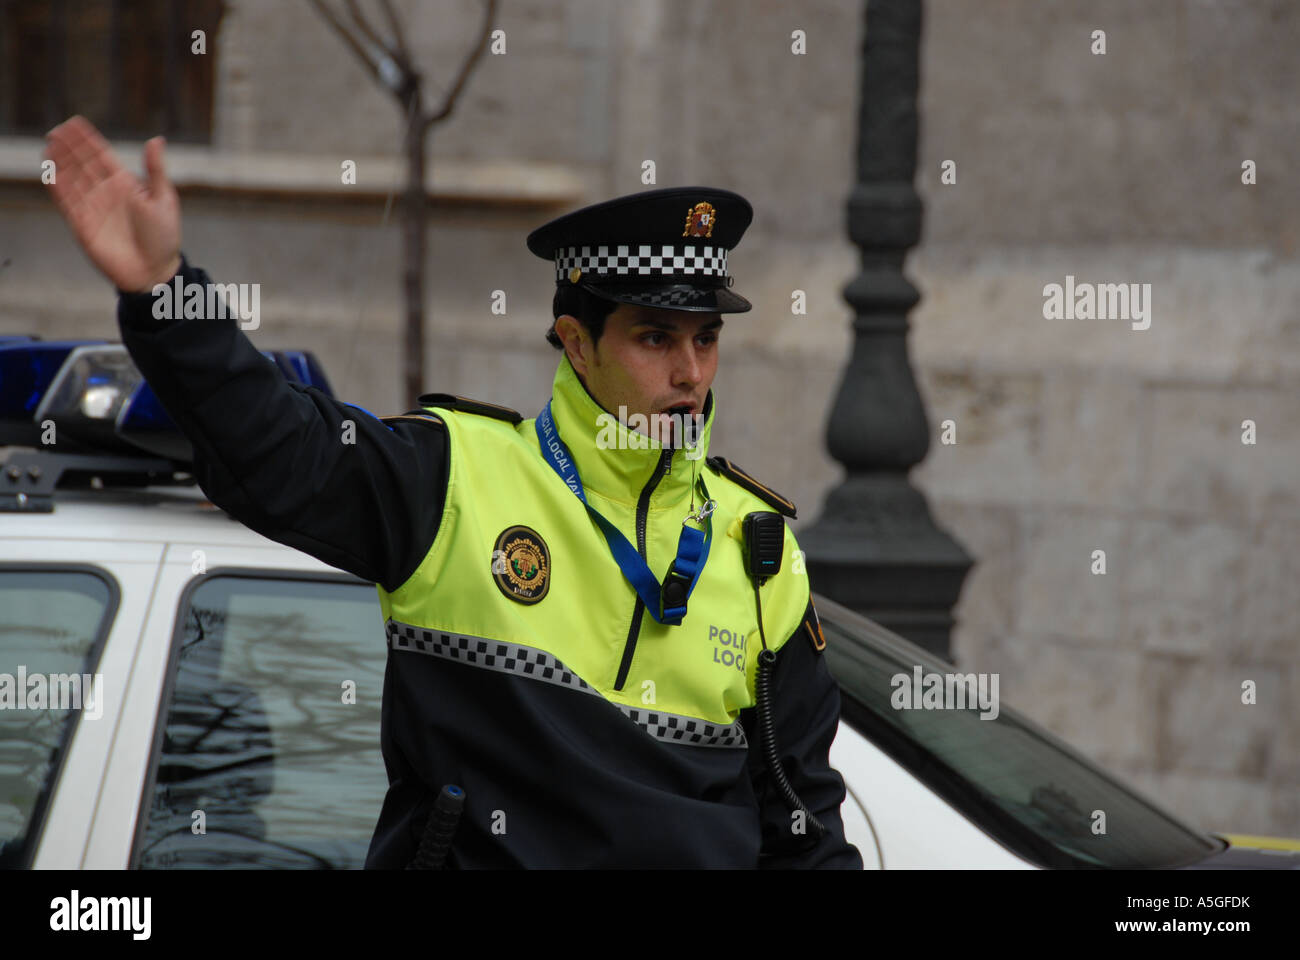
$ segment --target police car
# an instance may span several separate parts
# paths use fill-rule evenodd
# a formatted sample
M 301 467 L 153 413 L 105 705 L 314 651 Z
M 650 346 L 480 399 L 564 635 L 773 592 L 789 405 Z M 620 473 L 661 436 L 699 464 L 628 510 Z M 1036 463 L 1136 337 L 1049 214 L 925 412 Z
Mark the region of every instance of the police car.
M 99 341 L 51 342 L 0 336 L 0 866 L 50 868 L 361 868 L 388 782 L 378 746 L 384 659 L 375 586 L 254 533 L 210 504 L 184 469 L 189 449 L 120 345 Z M 844 827 L 869 868 L 975 868 L 1300 866 L 1300 842 L 1204 833 L 1186 825 L 1011 709 L 898 709 L 896 677 L 949 673 L 950 665 L 827 598 L 816 596 L 830 669 L 841 685 L 844 709 L 830 760 L 845 778 Z M 320 367 L 308 353 L 270 352 L 285 376 L 329 390 Z

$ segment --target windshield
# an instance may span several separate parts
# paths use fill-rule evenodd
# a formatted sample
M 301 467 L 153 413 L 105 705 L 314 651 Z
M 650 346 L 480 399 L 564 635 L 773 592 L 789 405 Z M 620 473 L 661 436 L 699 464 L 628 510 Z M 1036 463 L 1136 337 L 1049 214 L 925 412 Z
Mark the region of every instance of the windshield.
M 98 721 L 103 713 L 103 688 L 93 672 L 116 605 L 116 588 L 102 575 L 83 570 L 0 567 L 0 867 L 12 868 L 30 865 L 46 807 L 79 715 Z
M 896 678 L 970 673 L 945 662 L 844 607 L 819 596 L 814 600 L 826 636 L 828 665 L 843 690 L 842 717 L 990 835 L 1022 857 L 1048 867 L 1161 868 L 1193 863 L 1220 849 L 1220 845 L 1133 792 L 1042 728 L 1000 703 L 995 710 L 967 700 L 965 709 L 896 707 L 905 702 L 899 692 L 912 684 Z

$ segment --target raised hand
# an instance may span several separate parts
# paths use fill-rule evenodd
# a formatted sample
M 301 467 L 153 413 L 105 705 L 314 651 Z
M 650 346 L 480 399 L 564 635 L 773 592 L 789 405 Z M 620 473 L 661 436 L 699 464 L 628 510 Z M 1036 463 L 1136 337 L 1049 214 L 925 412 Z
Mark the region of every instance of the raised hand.
M 149 291 L 155 284 L 169 281 L 179 268 L 181 232 L 179 197 L 163 171 L 163 138 L 155 137 L 145 144 L 146 183 L 124 168 L 98 130 L 82 116 L 74 116 L 48 132 L 45 158 L 55 161 L 54 180 L 49 185 L 54 201 L 80 245 L 94 265 L 122 291 Z

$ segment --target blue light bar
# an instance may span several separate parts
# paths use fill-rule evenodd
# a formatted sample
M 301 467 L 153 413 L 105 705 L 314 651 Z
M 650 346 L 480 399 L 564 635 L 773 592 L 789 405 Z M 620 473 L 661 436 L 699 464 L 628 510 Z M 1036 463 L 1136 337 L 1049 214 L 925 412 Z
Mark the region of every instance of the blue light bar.
M 70 353 L 77 347 L 89 344 L 101 344 L 106 341 L 57 341 L 21 340 L 15 336 L 14 342 L 0 344 L 0 419 L 32 418 L 46 390 L 53 381 Z
M 193 450 L 121 345 L 99 340 L 45 342 L 23 334 L 0 337 L 0 445 L 42 446 L 41 420 L 55 421 L 57 443 L 67 448 L 131 454 L 142 451 L 181 462 L 192 460 Z M 316 387 L 333 398 L 333 392 L 316 357 L 310 351 L 262 351 L 290 382 Z
M 118 344 L 79 344 L 68 356 L 43 396 L 34 417 L 37 422 L 52 421 L 57 428 L 56 442 L 61 444 L 70 439 L 90 450 L 99 450 L 125 454 L 137 451 L 117 436 L 115 423 L 125 404 L 143 378 L 124 345 Z
M 193 460 L 193 449 L 188 439 L 178 429 L 150 385 L 142 380 L 124 406 L 116 421 L 116 429 L 118 436 L 135 446 L 154 454 L 174 460 L 188 462 Z
M 106 341 L 44 341 L 14 336 L 0 343 L 0 445 L 41 446 L 41 429 L 34 417 L 47 390 L 74 349 L 87 344 L 101 344 Z
M 334 393 L 322 368 L 314 354 L 308 351 L 292 350 L 280 351 L 294 370 L 300 382 L 305 385 L 315 387 L 332 398 Z
M 334 394 L 321 366 L 315 356 L 310 351 L 290 350 L 262 350 L 261 354 L 276 365 L 288 381 L 318 388 L 333 399 Z

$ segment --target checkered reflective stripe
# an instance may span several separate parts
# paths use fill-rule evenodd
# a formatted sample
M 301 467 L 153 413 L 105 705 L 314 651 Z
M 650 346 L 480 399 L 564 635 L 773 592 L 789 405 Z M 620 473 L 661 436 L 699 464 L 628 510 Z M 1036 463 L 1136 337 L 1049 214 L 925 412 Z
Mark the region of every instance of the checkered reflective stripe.
M 727 250 L 719 246 L 625 244 L 559 248 L 556 252 L 557 281 L 566 281 L 575 266 L 584 273 L 599 277 L 624 276 L 642 276 L 655 278 L 678 276 L 727 276 Z
M 724 726 L 699 719 L 654 710 L 636 709 L 616 704 L 628 717 L 653 736 L 661 740 L 707 746 L 747 748 L 747 742 L 742 725 L 738 721 Z
M 384 626 L 391 649 L 421 653 L 461 662 L 466 664 L 555 684 L 603 698 L 598 692 L 552 655 L 536 648 L 519 644 L 422 628 L 389 619 Z M 747 748 L 747 740 L 740 721 L 727 725 L 663 711 L 631 707 L 606 700 L 647 733 L 662 741 L 712 747 Z
M 393 649 L 413 651 L 459 661 L 476 666 L 553 683 L 599 696 L 597 692 L 550 654 L 528 646 L 471 636 L 430 630 L 390 620 L 385 624 L 389 644 Z

